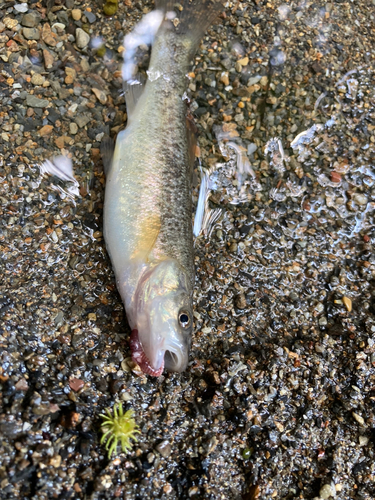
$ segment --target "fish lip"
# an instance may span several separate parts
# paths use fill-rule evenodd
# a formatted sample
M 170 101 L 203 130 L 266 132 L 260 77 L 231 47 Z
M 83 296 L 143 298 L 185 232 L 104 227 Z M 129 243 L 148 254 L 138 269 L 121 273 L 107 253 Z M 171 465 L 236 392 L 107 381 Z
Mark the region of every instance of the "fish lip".
M 144 351 L 141 343 L 139 339 L 138 330 L 133 328 L 130 338 L 130 345 L 132 356 L 132 360 L 139 365 L 141 369 L 144 373 L 155 377 L 159 377 L 162 373 L 164 369 L 164 359 L 159 369 L 155 370 L 152 366 L 149 360 Z

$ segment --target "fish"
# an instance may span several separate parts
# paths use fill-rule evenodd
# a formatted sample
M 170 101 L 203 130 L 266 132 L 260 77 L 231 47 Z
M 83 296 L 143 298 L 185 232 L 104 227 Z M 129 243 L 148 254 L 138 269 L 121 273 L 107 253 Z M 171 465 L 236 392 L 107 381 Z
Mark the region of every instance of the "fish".
M 131 331 L 130 344 L 133 359 L 146 375 L 160 376 L 164 369 L 174 372 L 183 372 L 188 364 L 193 328 L 193 291 L 195 276 L 192 218 L 192 176 L 194 157 L 194 134 L 187 118 L 187 106 L 184 99 L 190 62 L 204 33 L 217 18 L 224 5 L 224 0 L 181 0 L 177 3 L 170 0 L 158 0 L 150 25 L 155 32 L 146 82 L 138 75 L 129 75 L 129 65 L 122 71 L 128 81 L 124 85 L 128 117 L 127 127 L 117 135 L 113 153 L 105 155 L 110 166 L 106 174 L 103 229 L 103 234 L 114 271 L 118 290 L 122 299 Z M 146 22 L 137 31 L 148 34 Z M 134 49 L 134 38 L 127 44 Z

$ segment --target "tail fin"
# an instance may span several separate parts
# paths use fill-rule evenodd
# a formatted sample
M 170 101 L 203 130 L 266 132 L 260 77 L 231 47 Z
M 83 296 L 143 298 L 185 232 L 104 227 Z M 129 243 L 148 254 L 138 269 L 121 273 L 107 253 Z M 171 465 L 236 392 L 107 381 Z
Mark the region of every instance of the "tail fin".
M 182 0 L 178 1 L 174 0 L 155 0 L 156 9 L 163 11 L 171 19 L 177 33 L 183 35 L 189 34 L 195 48 L 199 43 L 204 34 L 211 24 L 213 24 L 227 0 Z M 173 17 L 167 14 L 173 13 Z

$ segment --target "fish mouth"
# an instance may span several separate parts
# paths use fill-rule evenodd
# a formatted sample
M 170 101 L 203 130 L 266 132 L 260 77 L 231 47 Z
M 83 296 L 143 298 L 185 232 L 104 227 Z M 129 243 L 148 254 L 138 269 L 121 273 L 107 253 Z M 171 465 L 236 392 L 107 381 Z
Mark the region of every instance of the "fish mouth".
M 144 351 L 141 343 L 139 339 L 138 330 L 134 329 L 131 334 L 130 341 L 130 345 L 132 356 L 132 360 L 138 364 L 144 373 L 155 377 L 159 377 L 162 373 L 164 369 L 164 358 L 162 361 L 160 368 L 156 369 L 153 368 L 150 361 L 146 355 Z
M 164 360 L 165 367 L 168 371 L 181 372 L 185 370 L 187 365 L 188 360 L 188 356 L 174 349 L 169 349 L 167 348 L 165 352 L 165 362 Z

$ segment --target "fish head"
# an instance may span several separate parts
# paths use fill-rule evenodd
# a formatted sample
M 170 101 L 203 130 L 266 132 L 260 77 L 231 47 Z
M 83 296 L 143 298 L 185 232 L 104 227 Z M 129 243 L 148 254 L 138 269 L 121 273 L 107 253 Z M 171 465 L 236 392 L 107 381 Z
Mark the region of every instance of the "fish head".
M 162 373 L 163 367 L 170 371 L 181 372 L 187 367 L 193 325 L 192 300 L 187 277 L 183 269 L 174 261 L 168 260 L 157 265 L 145 279 L 141 291 L 142 296 L 138 302 L 136 322 L 138 341 L 138 349 L 134 348 L 135 344 L 133 343 L 132 352 L 133 358 L 145 372 L 156 376 Z
M 191 310 L 190 299 L 186 293 L 176 290 L 176 292 L 171 292 L 155 300 L 150 304 L 149 313 L 149 333 L 142 344 L 145 352 L 152 365 L 157 369 L 164 360 L 164 365 L 167 370 L 180 372 L 184 370 L 187 365 L 192 333 L 192 314 Z

